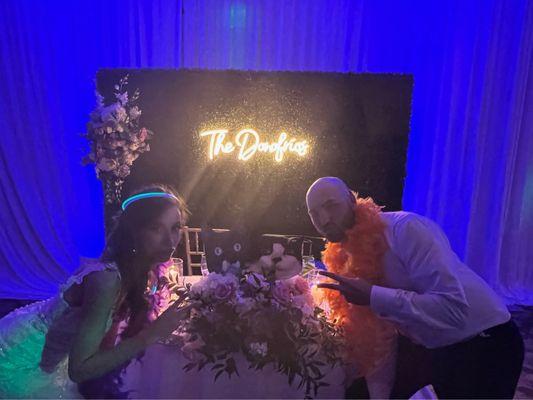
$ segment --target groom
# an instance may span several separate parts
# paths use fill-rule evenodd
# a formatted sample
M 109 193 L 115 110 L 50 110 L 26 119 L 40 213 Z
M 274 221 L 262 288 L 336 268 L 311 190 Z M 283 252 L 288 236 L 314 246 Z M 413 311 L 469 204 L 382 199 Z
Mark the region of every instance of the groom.
M 368 309 L 381 321 L 391 323 L 401 335 L 429 350 L 431 362 L 431 381 L 439 398 L 512 398 L 519 378 L 524 354 L 523 341 L 506 307 L 489 286 L 457 257 L 441 229 L 429 219 L 410 212 L 383 212 L 369 199 L 359 199 L 340 178 L 326 177 L 317 180 L 309 188 L 306 199 L 309 216 L 316 230 L 329 240 L 323 259 L 329 271 L 323 273 L 337 282 L 320 284 L 326 291 L 328 296 L 337 296 L 347 302 L 346 320 L 357 318 L 359 309 Z M 363 257 L 359 254 L 375 247 L 383 250 Z M 400 368 L 409 368 L 400 357 L 398 364 Z M 372 265 L 373 275 L 366 265 Z M 389 363 L 394 362 L 394 357 L 389 357 Z M 347 339 L 357 339 L 355 334 Z

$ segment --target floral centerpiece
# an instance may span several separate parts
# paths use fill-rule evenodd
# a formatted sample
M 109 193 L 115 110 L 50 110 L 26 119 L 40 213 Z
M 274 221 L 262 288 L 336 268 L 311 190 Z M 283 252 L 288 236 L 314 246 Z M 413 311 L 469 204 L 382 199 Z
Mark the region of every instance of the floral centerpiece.
M 90 115 L 90 120 L 87 124 L 87 132 L 83 135 L 90 141 L 90 153 L 82 159 L 84 165 L 94 163 L 97 176 L 104 184 L 105 198 L 106 203 L 119 203 L 122 185 L 125 179 L 130 173 L 130 169 L 134 161 L 143 153 L 150 150 L 148 142 L 153 134 L 150 130 L 140 126 L 139 121 L 142 112 L 135 103 L 138 99 L 140 94 L 136 89 L 130 98 L 126 88 L 128 83 L 128 77 L 126 74 L 114 88 L 114 94 L 116 101 L 106 106 L 102 95 L 96 91 L 97 107 Z
M 313 391 L 315 395 L 320 387 L 329 385 L 324 380 L 323 368 L 331 368 L 341 362 L 343 339 L 339 328 L 327 320 L 323 310 L 315 306 L 308 282 L 300 276 L 285 280 L 275 280 L 258 273 L 249 272 L 240 277 L 230 274 L 224 275 L 213 273 L 189 288 L 189 299 L 196 304 L 189 319 L 185 320 L 176 332 L 183 342 L 182 351 L 191 362 L 185 366 L 185 370 L 200 369 L 211 363 L 215 380 L 223 373 L 239 375 L 234 356 L 238 353 L 244 354 L 251 368 L 260 370 L 270 363 L 280 372 L 287 375 L 290 385 L 297 377 L 299 381 L 298 388 L 305 387 L 307 397 Z

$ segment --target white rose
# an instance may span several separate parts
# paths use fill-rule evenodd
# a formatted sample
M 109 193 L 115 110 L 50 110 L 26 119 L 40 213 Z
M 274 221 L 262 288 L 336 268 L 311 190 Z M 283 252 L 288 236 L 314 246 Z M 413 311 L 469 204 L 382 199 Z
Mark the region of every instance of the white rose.
M 141 114 L 141 110 L 136 106 L 135 106 L 131 108 L 129 112 L 130 118 L 134 119 L 138 118 Z
M 268 347 L 267 343 L 263 342 L 259 343 L 255 342 L 250 344 L 250 351 L 254 354 L 262 356 L 266 356 L 268 352 Z

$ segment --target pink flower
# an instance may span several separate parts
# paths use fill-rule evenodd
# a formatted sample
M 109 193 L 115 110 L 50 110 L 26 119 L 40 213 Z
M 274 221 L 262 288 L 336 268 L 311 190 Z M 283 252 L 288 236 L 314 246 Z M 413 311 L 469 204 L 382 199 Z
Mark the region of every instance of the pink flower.
M 127 135 L 125 135 L 129 142 L 137 142 L 138 140 L 138 132 L 133 130 L 129 130 L 127 133 Z
M 147 317 L 149 321 L 155 321 L 157 319 L 158 315 L 156 310 L 152 309 L 148 312 L 148 316 Z
M 136 106 L 135 106 L 131 108 L 129 112 L 130 118 L 134 119 L 138 118 L 141 114 L 141 110 Z
M 102 108 L 101 118 L 103 123 L 108 122 L 113 122 L 116 120 L 115 117 L 116 114 L 120 109 L 124 110 L 123 109 L 120 104 L 116 103 L 114 103 L 106 107 Z
M 116 175 L 123 179 L 124 178 L 126 178 L 130 173 L 130 169 L 128 165 L 121 165 L 117 171 L 117 173 Z
M 126 141 L 124 140 L 115 140 L 117 141 L 113 141 L 111 146 L 109 147 L 113 149 L 114 149 L 127 146 L 126 145 Z
M 285 284 L 285 282 L 281 281 L 276 281 L 272 292 L 274 299 L 281 303 L 288 303 L 291 299 L 291 293 L 289 285 Z
M 227 300 L 235 296 L 238 281 L 236 277 L 230 274 L 226 275 L 222 275 L 217 273 L 210 273 L 209 275 L 200 281 L 192 285 L 190 293 L 191 297 L 199 300 L 200 299 L 207 301 L 215 300 L 216 301 Z
M 298 295 L 293 297 L 292 300 L 292 304 L 296 307 L 300 309 L 304 315 L 309 316 L 313 314 L 314 308 L 314 302 L 313 297 L 309 294 L 301 294 L 303 295 Z
M 99 127 L 94 130 L 95 134 L 99 136 L 103 136 L 106 133 L 103 127 Z
M 107 172 L 112 171 L 117 168 L 118 164 L 115 160 L 107 158 L 103 158 L 98 161 L 97 168 L 102 171 Z
M 228 299 L 234 292 L 235 288 L 231 284 L 223 283 L 219 283 L 215 288 L 213 293 L 213 297 L 217 300 L 219 300 L 219 301 Z
M 144 127 L 140 129 L 138 137 L 141 142 L 143 142 L 147 139 L 149 135 L 149 131 L 145 128 Z
M 122 107 L 118 107 L 115 114 L 115 117 L 117 121 L 125 121 L 127 114 L 126 110 Z
M 238 284 L 238 280 L 234 275 L 230 274 L 225 275 L 217 274 L 211 274 L 206 278 L 209 282 L 210 293 L 215 300 L 226 300 L 235 296 Z
M 301 294 L 310 293 L 310 288 L 308 283 L 306 279 L 298 275 L 290 279 L 290 281 L 292 284 L 296 293 Z
M 120 93 L 115 94 L 115 97 L 123 104 L 127 103 L 128 101 L 128 93 L 126 92 L 124 92 L 119 94 Z

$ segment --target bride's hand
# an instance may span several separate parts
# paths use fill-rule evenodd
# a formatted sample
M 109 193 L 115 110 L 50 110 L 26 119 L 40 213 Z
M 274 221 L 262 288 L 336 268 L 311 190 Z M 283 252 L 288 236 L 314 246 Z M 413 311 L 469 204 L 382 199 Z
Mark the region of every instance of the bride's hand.
M 183 304 L 187 295 L 183 294 L 154 321 L 145 329 L 145 332 L 147 344 L 151 344 L 161 339 L 167 338 L 171 333 L 175 331 L 182 320 L 188 317 L 190 312 L 194 305 L 195 304 Z

